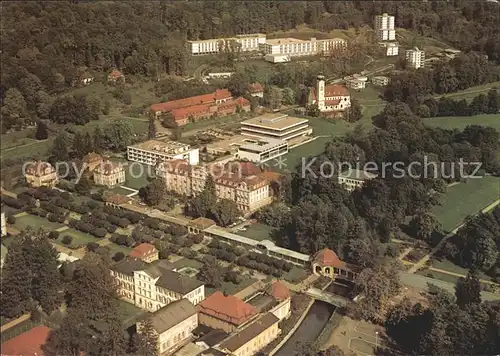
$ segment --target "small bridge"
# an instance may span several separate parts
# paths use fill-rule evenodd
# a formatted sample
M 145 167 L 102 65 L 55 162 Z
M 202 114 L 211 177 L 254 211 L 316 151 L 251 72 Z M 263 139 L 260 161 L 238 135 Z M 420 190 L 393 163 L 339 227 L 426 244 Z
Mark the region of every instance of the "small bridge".
M 344 307 L 351 301 L 344 297 L 316 288 L 310 288 L 306 290 L 303 293 L 315 299 L 334 305 L 338 307 Z

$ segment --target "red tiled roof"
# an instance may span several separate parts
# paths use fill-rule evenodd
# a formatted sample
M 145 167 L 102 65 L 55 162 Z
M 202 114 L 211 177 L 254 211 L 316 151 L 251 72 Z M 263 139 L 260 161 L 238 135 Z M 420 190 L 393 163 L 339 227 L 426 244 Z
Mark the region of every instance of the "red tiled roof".
M 323 266 L 340 267 L 344 267 L 344 262 L 340 260 L 336 253 L 333 251 L 329 249 L 325 248 L 317 252 L 313 259 L 314 262 L 319 264 Z
M 344 86 L 338 85 L 326 85 L 325 88 L 325 98 L 327 97 L 342 96 L 350 96 L 349 90 Z M 316 95 L 316 88 L 312 88 L 312 94 L 314 99 L 316 100 L 317 96 Z
M 151 105 L 151 110 L 155 112 L 169 112 L 173 110 L 201 104 L 210 104 L 215 102 L 215 93 L 210 93 L 208 94 L 200 95 L 192 97 L 160 103 Z
M 125 204 L 129 202 L 130 200 L 130 198 L 126 196 L 118 194 L 114 194 L 114 195 L 107 196 L 105 199 L 106 202 L 117 205 Z
M 244 323 L 257 313 L 254 307 L 238 298 L 232 295 L 226 296 L 221 292 L 217 291 L 200 303 L 197 307 L 199 312 L 203 313 L 235 325 L 240 325 Z
M 41 347 L 46 341 L 51 329 L 47 327 L 42 325 L 43 326 L 37 326 L 28 331 L 17 336 L 1 344 L 1 354 L 4 355 L 37 356 L 42 356 L 43 354 Z
M 250 93 L 254 93 L 263 92 L 264 90 L 264 86 L 262 84 L 258 83 L 252 83 L 248 85 L 248 90 Z
M 147 243 L 141 243 L 132 250 L 129 254 L 130 257 L 138 258 L 142 258 L 158 252 L 155 246 L 151 244 Z
M 214 95 L 216 100 L 219 100 L 232 98 L 232 95 L 228 89 L 217 89 Z
M 121 77 L 124 75 L 119 71 L 117 70 L 113 70 L 108 76 L 108 78 L 112 78 L 112 79 Z
M 47 162 L 38 161 L 32 163 L 28 165 L 25 171 L 26 174 L 38 176 L 42 176 L 46 174 L 45 172 L 46 170 L 50 169 L 50 173 L 54 172 L 55 170 L 51 164 Z
M 335 99 L 331 100 L 325 100 L 325 105 L 338 105 L 340 103 L 340 99 Z
M 198 105 L 195 105 L 183 108 L 175 109 L 174 109 L 170 112 L 176 121 L 187 118 L 192 115 L 195 116 L 202 114 L 209 114 L 211 105 L 209 104 L 202 104 Z
M 278 281 L 275 281 L 271 286 L 269 292 L 269 294 L 279 301 L 285 300 L 291 297 L 290 291 L 289 290 L 282 282 Z
M 270 171 L 265 171 L 258 174 L 257 174 L 258 176 L 267 180 L 271 182 L 276 182 L 280 180 L 282 175 L 276 172 Z

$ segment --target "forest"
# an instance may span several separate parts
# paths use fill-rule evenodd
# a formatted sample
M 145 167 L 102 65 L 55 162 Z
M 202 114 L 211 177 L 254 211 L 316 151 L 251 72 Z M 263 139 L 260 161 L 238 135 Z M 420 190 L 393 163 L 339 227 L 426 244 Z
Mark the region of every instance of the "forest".
M 396 26 L 445 41 L 466 52 L 473 51 L 487 55 L 489 60 L 498 62 L 500 58 L 500 15 L 496 4 L 458 0 L 445 2 L 441 1 L 416 2 L 404 1 L 390 2 L 386 1 L 366 2 L 319 1 L 301 2 L 268 1 L 258 2 L 232 1 L 203 2 L 199 1 L 180 2 L 109 2 L 87 1 L 55 2 L 7 2 L 0 9 L 5 30 L 1 34 L 1 68 L 0 97 L 9 104 L 2 107 L 2 133 L 20 118 L 29 118 L 32 122 L 48 117 L 55 98 L 74 86 L 82 76 L 89 72 L 102 77 L 114 67 L 129 75 L 136 75 L 156 80 L 160 74 L 181 75 L 186 73 L 189 58 L 184 46 L 185 40 L 215 38 L 237 34 L 288 30 L 304 23 L 317 30 L 326 31 L 371 25 L 375 14 L 386 12 L 396 15 Z M 70 105 L 70 99 L 64 105 Z

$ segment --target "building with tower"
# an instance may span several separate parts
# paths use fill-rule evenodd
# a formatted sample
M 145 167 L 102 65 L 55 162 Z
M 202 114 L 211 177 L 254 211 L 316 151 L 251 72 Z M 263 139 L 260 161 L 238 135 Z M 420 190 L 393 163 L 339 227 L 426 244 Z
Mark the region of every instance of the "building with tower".
M 396 37 L 395 30 L 395 17 L 384 13 L 385 14 L 375 16 L 374 28 L 376 33 L 377 39 L 381 41 L 394 41 Z
M 317 105 L 320 112 L 325 114 L 344 111 L 351 106 L 350 95 L 348 90 L 345 86 L 337 85 L 325 85 L 325 79 L 323 75 L 318 75 L 317 80 L 316 87 L 312 88 L 309 99 L 309 105 Z

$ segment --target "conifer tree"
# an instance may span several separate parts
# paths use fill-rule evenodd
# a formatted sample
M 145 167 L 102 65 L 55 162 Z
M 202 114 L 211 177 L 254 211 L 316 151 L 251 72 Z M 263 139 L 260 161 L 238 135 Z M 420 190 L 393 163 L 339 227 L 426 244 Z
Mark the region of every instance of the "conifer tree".
M 43 121 L 39 121 L 37 125 L 37 129 L 35 134 L 35 138 L 38 140 L 44 140 L 48 138 L 48 131 L 47 126 Z

